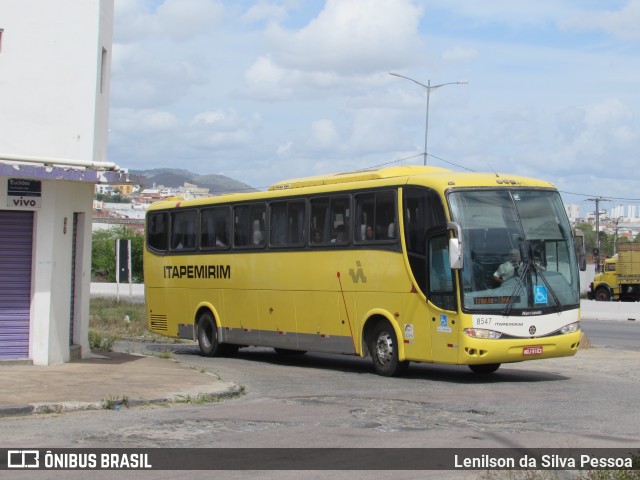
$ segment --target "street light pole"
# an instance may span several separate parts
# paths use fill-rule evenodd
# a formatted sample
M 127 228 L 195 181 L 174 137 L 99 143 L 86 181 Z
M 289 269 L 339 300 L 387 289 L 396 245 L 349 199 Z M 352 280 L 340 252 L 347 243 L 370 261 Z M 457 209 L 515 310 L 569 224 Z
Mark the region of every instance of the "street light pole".
M 427 166 L 428 148 L 428 137 L 429 117 L 430 95 L 431 91 L 443 86 L 448 85 L 458 85 L 467 84 L 470 82 L 466 81 L 451 82 L 434 85 L 430 85 L 432 84 L 429 78 L 427 85 L 406 76 L 395 73 L 389 72 L 390 76 L 391 75 L 409 80 L 423 87 L 427 90 L 427 104 L 426 109 L 425 132 L 425 142 L 423 155 L 424 157 L 424 165 Z

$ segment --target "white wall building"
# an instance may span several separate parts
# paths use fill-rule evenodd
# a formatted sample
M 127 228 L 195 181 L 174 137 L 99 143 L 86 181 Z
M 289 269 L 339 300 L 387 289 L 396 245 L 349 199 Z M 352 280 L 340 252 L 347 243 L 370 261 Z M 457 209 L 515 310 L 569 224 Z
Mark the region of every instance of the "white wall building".
M 620 217 L 624 217 L 624 205 L 619 205 L 617 206 L 612 208 L 610 214 L 609 218 L 613 220 L 615 220 Z
M 636 211 L 636 205 L 629 205 L 628 208 L 628 218 L 632 221 L 636 219 L 637 218 Z
M 0 360 L 25 359 L 41 365 L 55 364 L 90 355 L 88 340 L 92 202 L 95 183 L 126 183 L 128 176 L 106 161 L 109 93 L 109 79 L 113 18 L 113 0 L 0 0 L 0 344 Z
M 565 209 L 570 220 L 573 222 L 580 218 L 580 206 L 576 204 L 565 204 Z

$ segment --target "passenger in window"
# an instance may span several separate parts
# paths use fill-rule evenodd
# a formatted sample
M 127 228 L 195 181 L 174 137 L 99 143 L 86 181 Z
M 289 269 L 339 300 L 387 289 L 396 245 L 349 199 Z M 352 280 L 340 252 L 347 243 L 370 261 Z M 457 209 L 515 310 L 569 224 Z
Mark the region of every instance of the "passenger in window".
M 370 241 L 374 240 L 374 234 L 373 227 L 369 225 L 367 225 L 365 231 L 365 236 L 364 240 L 366 241 Z
M 317 244 L 322 243 L 323 239 L 323 236 L 321 230 L 317 229 L 313 231 L 312 242 L 313 243 Z
M 335 230 L 335 236 L 332 235 L 331 243 L 333 244 L 336 243 L 341 244 L 346 242 L 346 237 L 343 225 L 339 225 Z

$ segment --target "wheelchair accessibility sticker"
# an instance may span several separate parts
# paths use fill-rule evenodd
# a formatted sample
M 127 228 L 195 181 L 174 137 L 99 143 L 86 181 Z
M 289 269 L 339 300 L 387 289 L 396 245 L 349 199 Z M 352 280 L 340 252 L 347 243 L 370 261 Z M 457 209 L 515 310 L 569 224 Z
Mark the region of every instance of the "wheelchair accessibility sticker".
M 446 314 L 441 314 L 440 317 L 440 324 L 437 328 L 437 331 L 443 333 L 451 333 L 452 331 L 451 327 L 448 326 L 448 318 Z
M 535 286 L 534 289 L 534 303 L 537 304 L 547 304 L 548 302 L 548 297 L 547 288 L 544 286 Z

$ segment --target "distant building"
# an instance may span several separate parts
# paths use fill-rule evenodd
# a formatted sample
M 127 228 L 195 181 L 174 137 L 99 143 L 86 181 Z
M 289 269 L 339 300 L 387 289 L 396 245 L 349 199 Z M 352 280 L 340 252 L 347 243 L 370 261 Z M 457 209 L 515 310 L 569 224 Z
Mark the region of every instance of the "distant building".
M 134 184 L 118 185 L 101 184 L 95 186 L 95 193 L 98 194 L 113 195 L 117 193 L 121 195 L 132 195 L 136 187 Z
M 197 185 L 185 182 L 183 186 L 179 190 L 180 194 L 182 195 L 184 199 L 192 199 L 205 198 L 211 196 L 209 193 L 209 188 L 199 188 Z
M 568 204 L 564 206 L 567 213 L 567 215 L 572 223 L 575 223 L 580 217 L 580 209 L 579 205 L 575 204 Z
M 611 220 L 615 220 L 620 217 L 624 218 L 624 205 L 619 205 L 611 209 L 609 218 L 613 219 Z

